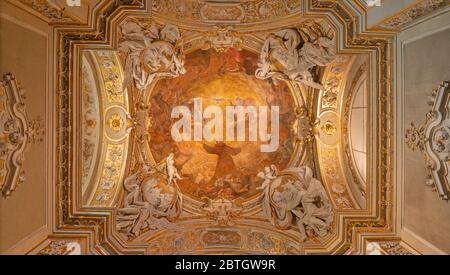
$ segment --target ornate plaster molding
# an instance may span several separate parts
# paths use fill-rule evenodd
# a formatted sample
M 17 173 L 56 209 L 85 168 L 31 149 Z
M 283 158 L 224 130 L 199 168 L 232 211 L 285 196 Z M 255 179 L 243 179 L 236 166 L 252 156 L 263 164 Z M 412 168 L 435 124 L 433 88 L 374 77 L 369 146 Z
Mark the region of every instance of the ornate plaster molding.
M 402 246 L 400 241 L 382 241 L 378 243 L 381 250 L 384 254 L 389 255 L 414 255 L 410 251 L 403 246 Z
M 118 48 L 119 53 L 125 56 L 124 69 L 124 79 L 122 89 L 124 90 L 132 84 L 142 93 L 157 77 L 177 77 L 185 73 L 183 52 L 180 46 L 181 38 L 180 30 L 176 26 L 168 24 L 164 26 L 158 26 L 153 23 L 134 21 L 125 21 L 120 27 L 122 36 Z
M 44 130 L 43 122 L 39 117 L 33 120 L 28 120 L 25 108 L 25 91 L 21 88 L 12 73 L 4 75 L 0 92 L 0 185 L 0 189 L 4 197 L 9 196 L 19 184 L 25 182 L 25 177 L 23 169 L 24 157 L 29 143 L 34 144 L 43 140 Z
M 50 243 L 37 253 L 39 255 L 80 255 L 81 252 L 79 243 L 71 241 L 65 240 L 52 240 Z
M 243 42 L 243 38 L 230 26 L 226 27 L 219 27 L 215 26 L 212 30 L 206 33 L 206 39 L 205 44 L 203 49 L 208 50 L 206 49 L 212 48 L 221 53 L 226 52 L 228 49 L 233 48 L 240 50 Z
M 64 8 L 62 9 L 57 8 L 46 0 L 19 0 L 22 4 L 30 8 L 44 17 L 45 17 L 50 24 L 59 24 L 76 23 L 80 23 L 79 21 L 74 19 L 68 15 Z
M 450 90 L 450 81 L 444 81 L 438 89 L 434 90 L 432 94 L 429 98 L 428 104 L 433 107 L 426 115 L 425 123 L 417 127 L 412 121 L 410 126 L 405 133 L 405 140 L 406 144 L 412 151 L 419 150 L 424 154 L 428 173 L 428 177 L 426 181 L 426 185 L 433 187 L 442 199 L 448 200 L 450 195 L 450 175 L 449 177 L 450 166 L 449 162 L 450 158 L 450 114 L 449 110 Z
M 303 0 L 250 0 L 238 1 L 234 0 L 228 1 L 200 0 L 153 0 L 152 5 L 152 11 L 156 14 L 169 18 L 173 18 L 187 22 L 206 23 L 232 24 L 247 23 L 245 24 L 266 22 L 301 13 L 303 6 Z
M 416 20 L 421 18 L 435 11 L 445 7 L 449 5 L 450 1 L 446 0 L 422 0 L 412 6 L 393 16 L 385 20 L 378 25 L 379 28 L 387 30 L 399 31 L 406 26 L 412 23 Z

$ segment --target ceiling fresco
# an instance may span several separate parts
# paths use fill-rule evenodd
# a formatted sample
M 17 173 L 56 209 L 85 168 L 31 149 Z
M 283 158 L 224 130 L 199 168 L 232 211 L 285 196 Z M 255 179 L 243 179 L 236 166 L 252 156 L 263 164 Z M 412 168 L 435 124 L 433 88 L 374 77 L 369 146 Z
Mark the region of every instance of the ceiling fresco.
M 258 178 L 257 173 L 266 167 L 273 164 L 282 169 L 286 168 L 294 151 L 295 142 L 293 125 L 296 119 L 295 112 L 295 101 L 288 86 L 284 82 L 278 85 L 254 78 L 258 60 L 257 55 L 246 50 L 238 51 L 232 48 L 223 53 L 219 53 L 212 49 L 208 50 L 199 50 L 187 55 L 185 64 L 186 74 L 177 78 L 160 80 L 153 89 L 150 101 L 150 118 L 153 125 L 149 128 L 150 138 L 150 149 L 157 164 L 171 153 L 175 154 L 175 166 L 180 167 L 180 174 L 183 179 L 179 180 L 178 184 L 181 190 L 190 195 L 199 199 L 206 197 L 214 199 L 220 197 L 229 199 L 246 198 L 259 193 L 257 189 L 263 182 L 263 178 Z M 218 106 L 223 110 L 228 106 L 274 106 L 280 106 L 279 146 L 276 151 L 267 153 L 260 151 L 262 140 L 249 141 L 249 132 L 247 131 L 245 141 L 226 142 L 227 150 L 223 149 L 223 153 L 217 152 L 216 142 L 197 141 L 175 142 L 171 136 L 171 127 L 176 119 L 171 120 L 171 111 L 175 106 L 184 105 L 194 109 L 193 102 L 196 98 L 202 100 L 203 110 L 210 106 Z M 229 173 L 229 179 L 237 183 L 221 183 Z M 207 123 L 208 119 L 204 119 L 203 123 Z
M 364 244 L 357 240 L 392 231 L 390 153 L 390 88 L 388 84 L 390 50 L 388 40 L 383 34 L 374 35 L 360 34 L 355 23 L 356 14 L 343 3 L 324 1 L 276 1 L 260 0 L 223 3 L 211 1 L 152 1 L 119 1 L 95 10 L 103 20 L 96 32 L 60 29 L 59 88 L 73 92 L 59 100 L 57 109 L 65 110 L 75 108 L 74 116 L 65 111 L 59 114 L 59 161 L 70 166 L 60 167 L 57 197 L 57 232 L 88 230 L 89 251 L 100 254 L 321 254 L 327 253 L 344 254 L 358 253 Z M 369 102 L 380 102 L 369 106 L 364 118 L 374 126 L 359 141 L 368 146 L 368 139 L 375 139 L 364 158 L 355 159 L 350 142 L 355 96 L 361 89 Z M 363 181 L 358 173 L 363 165 L 368 172 Z

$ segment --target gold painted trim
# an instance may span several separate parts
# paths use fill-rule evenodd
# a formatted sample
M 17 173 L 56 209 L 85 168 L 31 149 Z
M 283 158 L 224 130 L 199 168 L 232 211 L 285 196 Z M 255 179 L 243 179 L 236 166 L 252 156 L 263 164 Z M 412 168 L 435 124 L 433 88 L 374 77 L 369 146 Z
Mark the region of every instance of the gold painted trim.
M 419 20 L 439 10 L 442 10 L 450 5 L 450 0 L 420 0 L 415 3 L 411 4 L 395 14 L 383 20 L 373 27 L 372 29 L 392 31 L 399 32 L 410 25 Z

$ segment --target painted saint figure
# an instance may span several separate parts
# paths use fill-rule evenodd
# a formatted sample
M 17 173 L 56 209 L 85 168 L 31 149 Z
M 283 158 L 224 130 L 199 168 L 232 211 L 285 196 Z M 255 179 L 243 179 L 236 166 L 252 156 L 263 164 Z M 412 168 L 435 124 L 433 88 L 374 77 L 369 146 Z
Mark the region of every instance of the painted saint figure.
M 231 189 L 234 194 L 240 194 L 245 192 L 249 190 L 249 185 L 242 182 L 242 175 L 238 170 L 236 166 L 232 157 L 240 153 L 242 149 L 238 148 L 234 148 L 227 145 L 223 142 L 217 142 L 214 147 L 203 144 L 203 148 L 210 154 L 214 154 L 218 155 L 218 159 L 214 175 L 210 182 L 215 186 L 223 187 L 227 186 Z
M 214 154 L 218 155 L 218 159 L 213 179 L 219 179 L 231 174 L 231 175 L 238 176 L 238 171 L 234 162 L 232 156 L 239 154 L 241 152 L 241 148 L 234 148 L 227 145 L 223 142 L 217 142 L 214 147 L 209 146 L 203 143 L 203 148 L 210 154 Z

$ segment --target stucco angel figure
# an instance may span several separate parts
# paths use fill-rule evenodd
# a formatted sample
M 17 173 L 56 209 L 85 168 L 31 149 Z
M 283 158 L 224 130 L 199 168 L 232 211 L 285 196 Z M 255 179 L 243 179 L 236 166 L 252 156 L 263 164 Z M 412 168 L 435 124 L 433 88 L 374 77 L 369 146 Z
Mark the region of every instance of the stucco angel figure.
M 271 221 L 273 225 L 280 229 L 289 229 L 293 226 L 297 226 L 300 232 L 300 240 L 304 242 L 307 238 L 306 230 L 310 229 L 317 235 L 322 237 L 326 235 L 329 230 L 333 217 L 333 213 L 329 199 L 324 188 L 320 182 L 312 176 L 313 172 L 309 167 L 303 166 L 301 167 L 293 167 L 286 169 L 275 175 L 276 170 L 272 168 L 267 168 L 263 173 L 266 180 L 263 184 L 264 188 L 263 199 L 264 213 Z
M 174 166 L 173 155 L 171 155 L 163 161 L 161 165 L 153 167 L 143 164 L 141 168 L 133 174 L 127 177 L 124 181 L 124 186 L 126 194 L 123 200 L 123 207 L 117 210 L 117 230 L 125 233 L 131 236 L 139 236 L 145 229 L 154 230 L 166 228 L 177 229 L 173 223 L 181 213 L 182 205 L 182 195 L 176 182 L 175 178 L 179 178 L 178 174 Z
M 269 35 L 265 41 L 261 51 L 259 64 L 254 76 L 260 79 L 289 80 L 300 83 L 310 87 L 323 90 L 324 86 L 316 82 L 310 70 L 317 66 L 325 66 L 333 62 L 336 57 L 333 40 L 326 35 L 320 32 L 320 28 L 307 28 L 303 29 L 285 29 Z
M 278 171 L 275 165 L 270 165 L 270 167 L 265 167 L 263 172 L 258 173 L 257 176 L 263 179 L 265 179 L 264 180 L 261 186 L 256 188 L 258 190 L 266 190 L 269 186 L 272 181 L 278 176 Z
M 175 164 L 174 154 L 172 153 L 167 157 L 165 162 L 162 167 L 163 171 L 167 173 L 168 177 L 168 184 L 171 185 L 174 183 L 176 183 L 177 180 L 181 180 L 182 178 L 179 174 L 177 169 L 174 164 Z
M 181 38 L 179 30 L 176 26 L 170 25 L 166 25 L 160 29 L 153 23 L 148 29 L 133 21 L 128 21 L 121 25 L 121 29 L 122 37 L 119 43 L 118 49 L 121 55 L 125 57 L 124 78 L 122 89 L 125 90 L 133 81 L 139 91 L 145 90 L 156 77 L 176 77 L 185 73 L 184 62 L 184 57 L 181 47 L 178 45 Z

